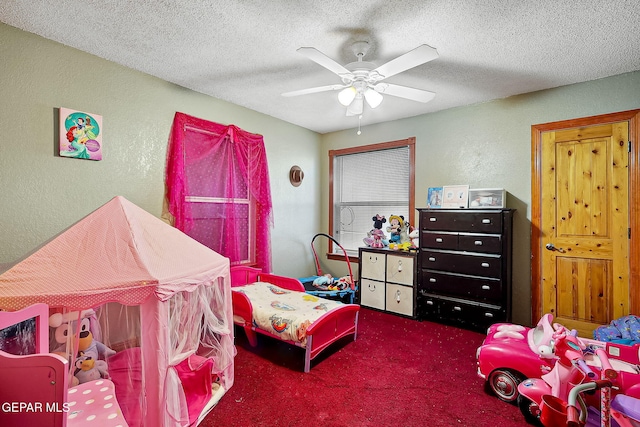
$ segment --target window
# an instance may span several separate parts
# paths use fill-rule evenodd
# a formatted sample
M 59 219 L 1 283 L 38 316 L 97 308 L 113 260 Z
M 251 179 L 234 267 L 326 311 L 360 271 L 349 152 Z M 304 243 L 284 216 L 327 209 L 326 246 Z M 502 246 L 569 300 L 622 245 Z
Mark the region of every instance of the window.
M 256 266 L 266 272 L 271 272 L 270 231 L 272 223 L 271 211 L 272 207 L 266 154 L 262 136 L 250 133 L 232 125 L 227 126 L 189 116 L 182 113 L 176 113 L 169 140 L 166 180 L 167 210 L 171 215 L 170 220 L 176 227 L 204 245 L 229 258 L 231 264 L 247 264 Z
M 388 218 L 392 215 L 401 215 L 413 225 L 415 207 L 414 196 L 415 188 L 414 175 L 415 153 L 415 138 L 408 139 L 346 149 L 330 151 L 330 204 L 329 221 L 330 233 L 343 246 L 350 256 L 357 256 L 358 248 L 364 245 L 363 240 L 373 227 L 373 217 L 379 214 Z M 341 254 L 341 249 L 330 246 L 330 253 Z M 386 223 L 382 229 L 386 234 Z

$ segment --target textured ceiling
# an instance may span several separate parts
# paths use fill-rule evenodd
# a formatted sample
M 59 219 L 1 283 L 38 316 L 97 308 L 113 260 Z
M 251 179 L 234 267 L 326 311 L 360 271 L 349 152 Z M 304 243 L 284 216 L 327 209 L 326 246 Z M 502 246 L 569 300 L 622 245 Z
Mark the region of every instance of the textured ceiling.
M 10 25 L 177 84 L 322 133 L 357 127 L 357 117 L 347 117 L 334 92 L 325 92 L 290 98 L 282 97 L 280 93 L 310 87 L 341 83 L 337 76 L 296 52 L 296 48 L 312 46 L 343 65 L 356 60 L 350 46 L 354 41 L 365 40 L 372 46 L 364 60 L 380 65 L 423 44 L 437 48 L 440 58 L 389 78 L 388 82 L 436 92 L 435 99 L 426 104 L 388 96 L 375 111 L 365 106 L 361 124 L 377 123 L 574 83 L 640 70 L 640 5 L 637 0 L 476 0 L 341 1 L 249 0 L 223 1 L 187 0 L 138 1 L 130 0 L 58 0 L 51 2 L 24 0 L 3 0 L 0 4 L 0 21 Z

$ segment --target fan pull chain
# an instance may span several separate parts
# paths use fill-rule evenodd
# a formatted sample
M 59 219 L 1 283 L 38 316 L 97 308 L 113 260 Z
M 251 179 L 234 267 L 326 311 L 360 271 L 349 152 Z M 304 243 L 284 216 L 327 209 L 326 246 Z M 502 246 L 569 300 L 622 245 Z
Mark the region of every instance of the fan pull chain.
M 358 120 L 358 128 L 357 135 L 361 135 L 361 123 L 362 115 L 359 115 Z

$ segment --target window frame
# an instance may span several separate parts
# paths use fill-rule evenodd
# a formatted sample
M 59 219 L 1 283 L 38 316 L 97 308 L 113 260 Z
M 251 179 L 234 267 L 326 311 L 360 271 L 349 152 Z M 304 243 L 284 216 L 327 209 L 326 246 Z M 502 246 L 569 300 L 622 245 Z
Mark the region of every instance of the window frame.
M 230 266 L 239 265 L 254 266 L 256 263 L 256 235 L 255 230 L 257 225 L 256 208 L 255 209 L 256 201 L 255 199 L 251 194 L 249 190 L 249 185 L 247 185 L 247 198 L 242 198 L 238 197 L 234 198 L 209 197 L 199 196 L 185 196 L 185 202 L 192 203 L 207 203 L 215 205 L 223 205 L 227 204 L 236 205 L 248 205 L 248 210 L 247 227 L 248 231 L 247 248 L 248 259 L 239 260 L 230 262 Z M 198 220 L 194 217 L 194 221 Z
M 334 163 L 335 157 L 383 150 L 404 147 L 408 147 L 409 151 L 409 223 L 415 226 L 415 141 L 416 137 L 410 137 L 405 139 L 385 142 L 328 151 L 329 157 L 329 234 L 332 235 L 334 228 Z M 344 256 L 333 252 L 333 242 L 329 241 L 327 255 L 327 259 L 334 260 L 344 260 Z M 349 255 L 349 262 L 359 262 L 358 257 Z

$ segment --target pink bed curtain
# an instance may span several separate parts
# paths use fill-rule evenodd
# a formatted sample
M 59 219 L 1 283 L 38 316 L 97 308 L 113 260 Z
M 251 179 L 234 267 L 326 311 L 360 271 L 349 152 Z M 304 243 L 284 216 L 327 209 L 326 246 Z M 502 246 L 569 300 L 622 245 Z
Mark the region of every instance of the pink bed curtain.
M 229 258 L 232 264 L 248 263 L 253 264 L 267 272 L 271 272 L 270 230 L 272 223 L 272 206 L 266 153 L 262 136 L 245 131 L 233 125 L 223 125 L 177 112 L 174 118 L 168 145 L 165 179 L 166 193 L 165 207 L 170 214 L 173 225 L 204 245 Z

